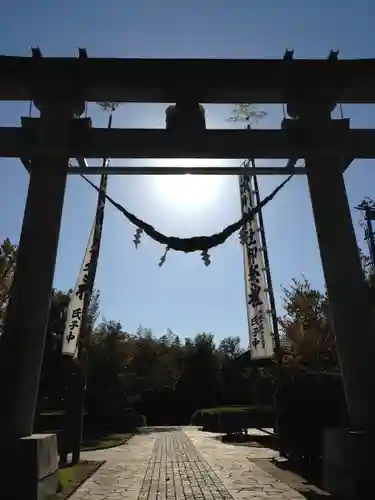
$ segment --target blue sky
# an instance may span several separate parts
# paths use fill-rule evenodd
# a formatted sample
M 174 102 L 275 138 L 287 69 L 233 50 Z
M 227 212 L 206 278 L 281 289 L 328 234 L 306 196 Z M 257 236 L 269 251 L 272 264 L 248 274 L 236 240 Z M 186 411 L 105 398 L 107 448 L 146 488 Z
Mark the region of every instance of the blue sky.
M 295 57 L 325 58 L 331 49 L 339 49 L 341 58 L 375 57 L 373 21 L 375 17 L 375 3 L 371 0 L 343 1 L 333 0 L 272 0 L 199 0 L 180 1 L 162 0 L 85 0 L 77 1 L 35 0 L 32 5 L 24 0 L 19 0 L 2 7 L 1 54 L 28 56 L 30 46 L 40 46 L 45 56 L 76 56 L 78 46 L 85 46 L 90 57 L 151 57 L 280 58 L 287 48 L 295 48 Z M 212 265 L 206 268 L 198 255 L 170 253 L 164 268 L 157 265 L 164 248 L 146 238 L 136 252 L 132 242 L 135 229 L 108 205 L 105 216 L 104 233 L 96 284 L 101 291 L 101 313 L 108 319 L 120 320 L 127 331 L 134 331 L 139 324 L 152 328 L 156 335 L 163 335 L 168 326 L 183 338 L 201 331 L 213 332 L 218 340 L 227 335 L 240 335 L 245 346 L 248 341 L 241 248 L 236 237 L 212 252 Z M 185 188 L 181 181 L 162 184 L 151 177 L 111 177 L 108 193 L 126 207 L 165 233 L 177 236 L 190 236 L 217 232 L 240 216 L 237 178 L 216 178 Z M 282 314 L 281 287 L 304 274 L 318 287 L 323 288 L 323 279 L 310 203 L 305 178 L 294 178 L 265 210 L 264 214 L 278 313 Z M 87 241 L 95 211 L 96 193 L 82 180 L 73 176 L 68 181 L 54 286 L 64 290 L 74 285 Z M 8 236 L 15 244 L 19 238 L 24 204 L 27 192 L 28 177 L 19 160 L 0 159 L 0 240 Z M 114 127 L 164 127 L 164 105 L 125 105 L 114 116 Z M 344 175 L 351 207 L 365 196 L 375 197 L 375 164 L 368 161 L 356 161 Z M 342 109 L 345 116 L 351 118 L 352 127 L 375 127 L 375 106 L 346 106 Z M 0 103 L 0 126 L 18 126 L 22 115 L 29 115 L 28 103 Z M 207 106 L 208 127 L 216 128 L 231 126 L 225 121 L 230 114 L 231 106 Z M 281 106 L 262 106 L 269 114 L 260 127 L 278 128 L 282 117 Z M 107 118 L 94 104 L 87 108 L 95 126 L 105 126 Z M 282 179 L 277 177 L 264 177 L 259 179 L 262 198 Z M 352 210 L 359 243 L 363 241 L 358 211 Z

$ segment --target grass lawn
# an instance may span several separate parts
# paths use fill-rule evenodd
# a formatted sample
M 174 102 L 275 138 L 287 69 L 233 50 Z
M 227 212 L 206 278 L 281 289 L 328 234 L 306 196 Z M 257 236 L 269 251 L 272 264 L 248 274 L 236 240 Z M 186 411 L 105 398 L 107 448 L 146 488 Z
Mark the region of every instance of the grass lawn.
M 87 479 L 105 462 L 83 461 L 76 465 L 63 468 L 59 471 L 61 487 L 61 491 L 55 495 L 51 497 L 51 500 L 63 500 L 67 498 Z
M 129 433 L 126 434 L 122 433 L 114 433 L 101 436 L 84 436 L 81 450 L 84 451 L 102 450 L 125 444 L 130 438 L 133 435 Z

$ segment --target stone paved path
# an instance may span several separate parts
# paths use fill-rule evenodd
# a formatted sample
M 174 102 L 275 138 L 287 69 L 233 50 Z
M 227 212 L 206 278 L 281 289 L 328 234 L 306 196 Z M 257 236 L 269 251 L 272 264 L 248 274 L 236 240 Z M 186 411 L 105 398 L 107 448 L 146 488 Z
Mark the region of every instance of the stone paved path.
M 250 462 L 252 453 L 257 453 L 249 448 L 224 444 L 214 439 L 212 434 L 199 431 L 189 428 L 164 431 L 157 430 L 135 436 L 125 445 L 108 450 L 86 453 L 84 458 L 90 460 L 107 460 L 105 464 L 70 498 L 73 500 L 243 500 L 275 500 L 304 499 L 300 494 Z

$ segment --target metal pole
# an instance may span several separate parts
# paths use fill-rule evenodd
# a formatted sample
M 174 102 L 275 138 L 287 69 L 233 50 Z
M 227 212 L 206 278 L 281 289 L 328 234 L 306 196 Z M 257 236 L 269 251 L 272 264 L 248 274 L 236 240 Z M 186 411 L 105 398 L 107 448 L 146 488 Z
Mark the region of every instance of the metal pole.
M 221 167 L 189 167 L 143 166 L 111 166 L 106 173 L 109 175 L 184 175 L 188 174 L 193 175 L 244 175 L 248 176 L 259 175 L 289 175 L 293 173 L 295 175 L 302 175 L 306 174 L 306 170 L 301 167 L 296 168 L 282 167 L 257 167 L 254 169 L 250 168 L 225 166 Z M 103 175 L 103 167 L 96 166 L 84 167 L 80 166 L 78 167 L 70 167 L 68 173 L 71 175 Z
M 267 283 L 269 297 L 271 310 L 273 331 L 274 335 L 274 350 L 276 361 L 276 384 L 278 393 L 282 389 L 283 383 L 283 363 L 282 365 L 283 356 L 281 348 L 280 339 L 276 309 L 274 291 L 272 282 L 270 266 L 267 243 L 264 226 L 262 210 L 258 212 L 260 231 L 263 249 L 263 253 Z M 282 453 L 282 447 L 279 421 L 280 423 L 280 416 L 279 407 L 276 396 L 274 400 L 275 408 L 275 432 L 278 436 L 279 442 L 280 453 Z M 260 196 L 257 176 L 253 176 L 254 190 L 256 204 L 259 205 L 261 201 Z M 253 167 L 255 167 L 255 161 L 252 160 Z
M 78 463 L 80 459 L 80 451 L 83 433 L 84 413 L 88 375 L 89 352 L 92 328 L 92 326 L 89 322 L 89 307 L 94 285 L 98 262 L 101 240 L 103 222 L 104 218 L 105 196 L 107 189 L 108 176 L 106 171 L 109 163 L 107 159 L 103 159 L 103 173 L 101 177 L 100 190 L 98 196 L 96 212 L 96 224 L 94 233 L 92 254 L 88 277 L 88 290 L 84 297 L 82 315 L 81 331 L 79 337 L 80 341 L 78 355 L 80 371 L 80 379 L 77 388 L 73 387 L 70 389 L 77 392 L 77 415 L 75 428 L 73 430 L 73 439 L 72 462 L 74 464 Z M 112 125 L 112 113 L 110 113 L 108 123 L 108 130 Z
M 282 386 L 283 376 L 282 355 L 276 310 L 275 300 L 270 268 L 269 258 L 262 211 L 261 209 L 258 213 L 260 233 L 263 249 L 263 254 L 267 283 L 268 291 L 270 303 L 272 319 L 272 323 L 274 338 L 274 352 L 276 360 L 276 380 L 278 393 Z M 279 414 L 277 401 L 277 397 L 274 398 L 275 412 L 275 431 L 280 441 L 279 418 Z M 260 205 L 261 202 L 258 183 L 256 175 L 253 175 L 253 179 L 255 199 L 257 205 Z M 285 168 L 286 169 L 294 173 L 300 169 L 295 167 L 296 163 L 296 159 L 289 159 Z M 253 172 L 257 170 L 255 158 L 251 158 L 249 161 L 251 162 Z M 247 130 L 251 130 L 251 124 L 248 118 Z M 280 454 L 282 451 L 282 446 L 279 440 Z
M 272 282 L 269 259 L 267 243 L 264 226 L 262 210 L 258 211 L 258 214 L 261 238 L 263 246 L 263 252 L 269 297 L 272 316 L 272 321 L 275 345 L 274 348 L 275 355 L 278 367 L 278 376 L 279 388 L 282 380 L 282 355 L 278 325 L 274 293 Z M 257 177 L 255 174 L 253 177 L 254 189 L 256 204 L 260 205 L 261 202 Z M 297 159 L 289 159 L 285 168 L 287 170 L 289 170 L 295 174 L 301 167 L 296 168 Z M 250 160 L 253 170 L 257 169 L 255 159 L 251 158 Z M 251 126 L 249 122 L 246 129 L 250 130 Z M 301 170 L 306 170 L 302 168 Z

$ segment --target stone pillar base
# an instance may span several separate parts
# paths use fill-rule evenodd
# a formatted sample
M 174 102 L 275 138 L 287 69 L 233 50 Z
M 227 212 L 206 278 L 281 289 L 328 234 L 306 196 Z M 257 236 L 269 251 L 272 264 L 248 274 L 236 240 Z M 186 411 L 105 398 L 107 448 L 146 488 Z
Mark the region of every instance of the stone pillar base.
M 371 433 L 350 431 L 344 428 L 331 428 L 325 430 L 324 437 L 323 474 L 323 488 L 327 491 L 345 500 L 351 500 L 355 499 L 359 500 L 368 499 L 369 491 L 373 491 L 375 484 L 375 476 L 372 469 L 373 459 L 373 452 L 375 444 L 375 434 Z
M 356 479 L 356 498 L 359 500 L 368 500 L 371 495 L 371 491 L 374 492 L 375 488 L 375 476 L 373 466 L 373 459 L 375 444 L 375 433 L 373 429 L 370 429 L 366 431 L 349 431 L 350 453 L 353 475 Z
M 343 428 L 330 428 L 324 430 L 323 445 L 323 489 L 334 495 L 336 495 L 344 500 L 353 500 L 355 498 L 355 486 L 351 467 L 350 456 L 349 434 L 347 429 Z
M 58 491 L 59 485 L 58 457 L 57 446 L 57 437 L 53 434 L 36 434 L 21 439 L 6 450 L 2 451 L 0 475 L 0 485 L 1 497 L 14 500 L 46 500 L 52 495 Z

